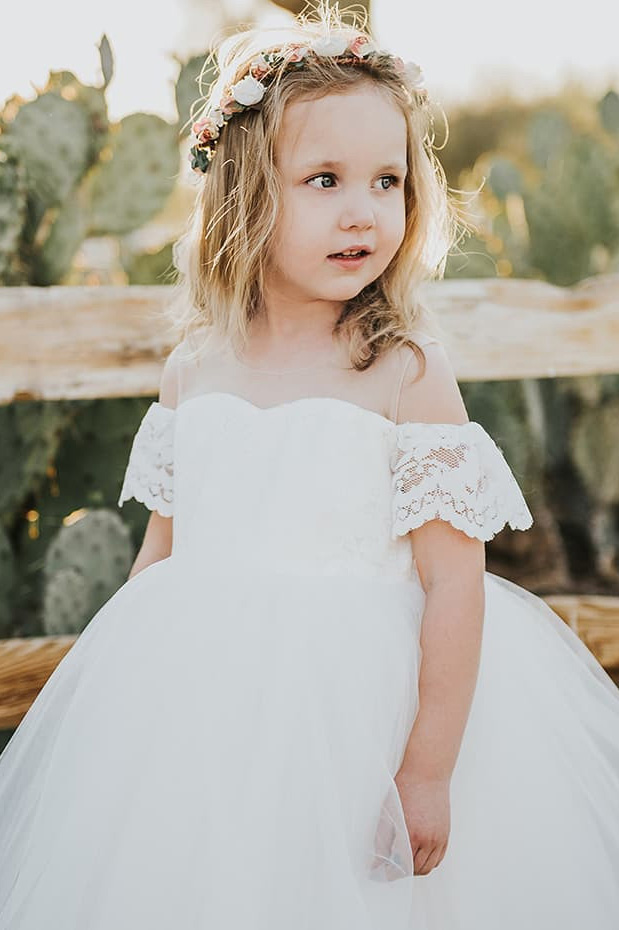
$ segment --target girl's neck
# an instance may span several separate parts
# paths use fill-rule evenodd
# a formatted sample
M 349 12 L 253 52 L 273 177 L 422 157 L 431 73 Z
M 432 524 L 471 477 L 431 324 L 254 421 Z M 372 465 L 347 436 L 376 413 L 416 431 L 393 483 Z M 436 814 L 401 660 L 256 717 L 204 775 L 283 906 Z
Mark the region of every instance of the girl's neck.
M 280 334 L 274 341 L 270 333 L 259 325 L 251 324 L 247 343 L 244 348 L 234 347 L 233 351 L 236 361 L 244 368 L 267 374 L 291 374 L 316 370 L 345 368 L 349 362 L 348 346 L 344 341 L 330 333 L 318 332 L 297 334 L 295 338 L 288 339 Z

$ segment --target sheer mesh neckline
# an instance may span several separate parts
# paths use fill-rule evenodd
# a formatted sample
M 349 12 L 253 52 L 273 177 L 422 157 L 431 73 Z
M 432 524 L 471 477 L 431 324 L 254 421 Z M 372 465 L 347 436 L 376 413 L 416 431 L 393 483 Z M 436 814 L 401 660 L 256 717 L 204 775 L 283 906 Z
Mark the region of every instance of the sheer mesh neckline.
M 348 368 L 343 368 L 339 365 L 334 365 L 333 360 L 320 364 L 314 364 L 292 368 L 270 369 L 255 366 L 241 359 L 234 348 L 232 354 L 236 362 L 245 369 L 257 374 L 273 375 L 300 374 L 312 371 L 320 371 L 330 369 L 336 371 L 342 371 L 351 370 Z

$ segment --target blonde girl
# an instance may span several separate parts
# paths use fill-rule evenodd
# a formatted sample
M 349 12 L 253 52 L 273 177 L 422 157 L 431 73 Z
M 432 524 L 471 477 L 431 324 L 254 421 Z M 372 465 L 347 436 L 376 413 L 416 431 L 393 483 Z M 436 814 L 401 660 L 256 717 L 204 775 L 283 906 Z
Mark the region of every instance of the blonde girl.
M 134 496 L 153 512 L 129 579 L 95 616 L 45 686 L 0 758 L 0 930 L 147 928 L 154 930 L 555 930 L 614 930 L 619 909 L 619 700 L 615 686 L 577 637 L 536 596 L 485 570 L 484 543 L 504 527 L 526 530 L 533 518 L 501 450 L 480 424 L 469 420 L 439 329 L 418 299 L 420 282 L 439 274 L 458 234 L 457 215 L 433 149 L 431 105 L 420 68 L 381 49 L 357 23 L 323 7 L 278 31 L 256 28 L 231 37 L 218 50 L 219 77 L 195 114 L 190 159 L 197 178 L 196 208 L 177 249 L 180 282 L 171 314 L 180 338 L 163 366 L 159 399 L 150 405 L 135 435 L 118 504 Z

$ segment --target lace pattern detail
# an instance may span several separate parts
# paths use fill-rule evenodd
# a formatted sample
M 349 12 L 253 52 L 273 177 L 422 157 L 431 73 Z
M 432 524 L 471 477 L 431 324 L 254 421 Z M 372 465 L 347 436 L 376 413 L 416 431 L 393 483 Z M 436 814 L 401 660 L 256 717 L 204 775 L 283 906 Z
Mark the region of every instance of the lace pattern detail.
M 393 491 L 392 536 L 396 538 L 432 519 L 441 519 L 470 536 L 485 541 L 492 539 L 508 522 L 512 529 L 526 529 L 532 525 L 533 518 L 514 476 L 499 447 L 478 422 L 470 421 L 463 424 L 404 423 L 397 426 L 395 447 L 390 458 Z
M 154 401 L 146 412 L 135 435 L 118 502 L 120 508 L 127 499 L 134 498 L 151 510 L 155 510 L 163 516 L 171 516 L 173 512 L 173 447 L 175 411 Z

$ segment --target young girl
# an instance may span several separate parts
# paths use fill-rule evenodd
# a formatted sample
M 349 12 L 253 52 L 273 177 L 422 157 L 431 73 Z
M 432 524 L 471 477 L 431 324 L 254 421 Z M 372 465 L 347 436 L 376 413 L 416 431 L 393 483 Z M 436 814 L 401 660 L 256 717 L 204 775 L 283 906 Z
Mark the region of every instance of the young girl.
M 619 925 L 619 700 L 617 688 L 574 633 L 537 597 L 484 569 L 484 544 L 508 523 L 514 530 L 530 527 L 531 514 L 500 449 L 478 423 L 469 421 L 446 351 L 415 297 L 419 281 L 440 271 L 456 225 L 429 136 L 429 104 L 419 69 L 377 48 L 365 34 L 324 11 L 277 32 L 250 30 L 224 43 L 219 55 L 220 76 L 195 127 L 191 157 L 199 185 L 195 216 L 177 254 L 186 282 L 181 340 L 165 361 L 159 398 L 148 410 L 134 439 L 119 504 L 134 496 L 153 512 L 129 579 L 95 616 L 41 691 L 0 758 L 0 929 L 7 930 L 613 930 Z

